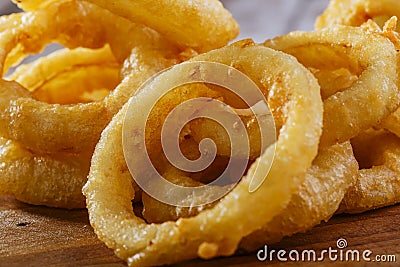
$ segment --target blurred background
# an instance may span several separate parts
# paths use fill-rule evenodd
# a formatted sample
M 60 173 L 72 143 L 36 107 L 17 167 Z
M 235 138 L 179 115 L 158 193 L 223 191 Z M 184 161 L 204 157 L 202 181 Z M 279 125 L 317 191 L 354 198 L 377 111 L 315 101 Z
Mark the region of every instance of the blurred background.
M 0 15 L 10 14 L 11 13 L 18 12 L 19 10 L 12 2 L 11 4 L 11 0 L 0 0 Z
M 267 39 L 287 33 L 296 30 L 312 30 L 316 17 L 321 14 L 328 4 L 330 0 L 222 0 L 225 7 L 230 10 L 234 17 L 238 22 L 241 27 L 241 32 L 238 39 L 248 38 L 252 38 L 257 42 L 262 42 Z
M 312 30 L 315 18 L 326 8 L 329 0 L 222 0 L 225 7 L 230 10 L 234 17 L 241 26 L 241 33 L 238 39 L 248 38 L 252 38 L 257 42 L 262 42 L 266 39 L 287 33 L 294 30 Z M 9 14 L 14 12 L 18 12 L 18 8 L 9 0 L 0 0 L 0 14 Z

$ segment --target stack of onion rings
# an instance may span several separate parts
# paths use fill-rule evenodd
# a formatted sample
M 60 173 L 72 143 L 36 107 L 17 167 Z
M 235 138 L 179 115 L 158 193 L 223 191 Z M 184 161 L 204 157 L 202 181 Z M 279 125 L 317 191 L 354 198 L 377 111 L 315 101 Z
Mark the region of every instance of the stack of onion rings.
M 0 106 L 2 113 L 0 120 L 1 134 L 5 137 L 19 142 L 28 148 L 40 152 L 79 152 L 93 149 L 103 128 L 107 125 L 112 116 L 135 91 L 134 82 L 139 86 L 148 77 L 154 73 L 178 61 L 173 58 L 172 44 L 167 51 L 162 48 L 166 43 L 155 33 L 151 34 L 150 30 L 141 26 L 135 25 L 106 11 L 91 5 L 74 1 L 62 1 L 49 5 L 47 9 L 25 14 L 21 19 L 17 20 L 20 24 L 18 28 L 4 31 L 0 40 L 3 46 L 14 55 L 22 49 L 22 54 L 38 52 L 48 41 L 55 40 L 71 48 L 78 45 L 93 48 L 103 47 L 108 42 L 116 57 L 122 59 L 127 58 L 135 46 L 132 53 L 136 54 L 138 72 L 135 77 L 130 77 L 133 88 L 118 87 L 108 96 L 102 100 L 85 104 L 77 104 L 72 106 L 54 105 L 38 101 L 31 97 L 20 97 L 9 94 L 9 98 L 12 102 Z M 100 16 L 103 18 L 103 28 L 97 22 L 95 30 L 85 26 L 80 32 L 75 30 L 80 25 L 92 25 L 89 20 L 94 20 Z M 151 53 L 146 58 L 153 58 L 153 62 L 142 62 L 141 57 L 146 53 Z M 9 53 L 5 53 L 0 62 L 7 62 Z M 58 13 L 59 23 L 54 23 L 52 18 Z M 123 42 L 119 40 L 123 35 L 130 42 Z M 59 14 L 76 14 L 76 19 L 70 15 L 64 17 Z M 30 36 L 29 33 L 40 32 L 39 36 Z M 76 116 L 76 114 L 84 114 L 85 116 Z M 63 129 L 61 135 L 59 129 Z M 125 88 L 124 92 L 121 88 Z
M 224 9 L 220 1 L 214 0 L 193 0 L 189 2 L 184 0 L 167 1 L 149 0 L 142 0 L 138 1 L 124 0 L 111 1 L 105 0 L 80 0 L 93 3 L 133 22 L 146 25 L 156 30 L 162 34 L 173 43 L 177 42 L 182 47 L 190 47 L 200 52 L 205 52 L 209 50 L 223 46 L 236 37 L 239 31 L 239 27 L 228 11 Z M 14 0 L 20 7 L 26 10 L 36 10 L 44 7 L 55 0 Z
M 11 152 L 5 153 L 3 159 L 6 164 L 0 173 L 1 191 L 14 194 L 20 200 L 34 204 L 70 208 L 85 207 L 80 188 L 86 179 L 91 155 L 102 131 L 114 115 L 148 77 L 165 68 L 177 63 L 194 54 L 194 49 L 203 50 L 214 48 L 224 45 L 237 34 L 237 24 L 232 18 L 225 34 L 226 38 L 217 42 L 203 39 L 198 45 L 189 46 L 182 39 L 169 41 L 167 37 L 156 31 L 164 29 L 161 24 L 154 25 L 161 28 L 154 29 L 132 22 L 96 5 L 84 1 L 64 0 L 62 1 L 49 1 L 36 8 L 31 8 L 29 12 L 2 17 L 0 23 L 0 46 L 3 50 L 0 54 L 0 68 L 2 73 L 6 73 L 9 68 L 19 63 L 25 56 L 40 52 L 48 43 L 57 42 L 68 48 L 30 64 L 19 67 L 8 79 L 18 82 L 21 86 L 13 82 L 2 82 L 0 88 L 0 134 L 3 138 L 5 151 L 25 151 L 22 158 L 9 156 Z M 201 24 L 192 26 L 198 28 L 207 24 L 212 26 L 214 17 L 202 17 Z M 231 15 L 219 5 L 215 14 L 225 14 L 225 18 Z M 49 192 L 45 194 L 33 193 L 22 194 L 30 187 L 28 191 Z M 26 3 L 31 6 L 39 2 L 31 1 L 23 1 L 22 6 Z M 192 9 L 199 12 L 203 7 L 200 3 Z M 20 172 L 15 171 L 16 166 L 24 166 Z M 174 17 L 179 21 L 183 13 Z M 145 1 L 138 6 L 145 8 Z M 10 170 L 16 173 L 10 177 Z M 184 28 L 176 28 L 180 33 Z
M 115 0 L 16 0 L 18 5 L 29 12 L 0 18 L 0 68 L 3 74 L 29 54 L 38 53 L 49 43 L 58 42 L 67 48 L 19 67 L 0 83 L 0 192 L 11 193 L 18 199 L 28 203 L 65 208 L 84 208 L 84 193 L 91 224 L 100 239 L 131 266 L 149 266 L 167 264 L 198 257 L 205 259 L 234 254 L 237 249 L 251 251 L 296 233 L 306 231 L 338 212 L 356 213 L 397 203 L 400 199 L 399 164 L 400 147 L 399 114 L 399 57 L 400 40 L 395 17 L 383 24 L 389 16 L 400 14 L 400 5 L 393 1 L 334 0 L 316 23 L 317 30 L 312 32 L 293 32 L 256 45 L 251 39 L 224 46 L 238 34 L 238 25 L 217 0 L 195 1 Z M 202 166 L 203 159 L 211 159 L 209 166 Z M 243 164 L 243 170 L 229 167 Z M 252 101 L 242 98 L 253 94 Z M 171 68 L 149 78 L 167 67 Z M 230 91 L 230 85 L 240 91 Z M 258 93 L 250 91 L 254 85 Z
M 253 78 L 269 102 L 279 136 L 277 143 L 277 154 L 267 180 L 259 189 L 265 197 L 257 198 L 259 190 L 249 194 L 243 189 L 259 163 L 264 161 L 266 153 L 255 149 L 248 156 L 256 160 L 236 188 L 222 199 L 205 206 L 184 208 L 167 205 L 143 192 L 142 198 L 144 209 L 142 216 L 135 215 L 129 204 L 137 192 L 132 186 L 130 174 L 126 171 L 121 175 L 120 169 L 127 170 L 126 161 L 138 161 L 137 165 L 143 165 L 138 156 L 124 159 L 121 138 L 124 113 L 130 114 L 128 107 L 124 107 L 105 130 L 93 157 L 89 180 L 84 189 L 92 225 L 101 239 L 132 266 L 162 265 L 196 257 L 207 258 L 232 254 L 238 247 L 251 251 L 266 243 L 278 242 L 284 236 L 307 230 L 324 220 L 328 220 L 337 210 L 344 197 L 348 195 L 358 174 L 358 165 L 348 140 L 377 124 L 399 107 L 396 48 L 390 40 L 378 33 L 355 27 L 339 26 L 315 32 L 298 32 L 266 41 L 263 45 L 293 55 L 317 77 L 321 87 L 318 93 L 324 100 L 324 121 L 319 153 L 312 165 L 305 168 L 303 174 L 291 175 L 292 183 L 297 180 L 296 188 L 289 193 L 292 201 L 284 201 L 275 194 L 273 199 L 282 205 L 274 209 L 269 206 L 277 204 L 266 201 L 268 197 L 282 189 L 275 188 L 281 183 L 270 181 L 278 178 L 274 165 L 281 160 L 279 152 L 280 139 L 285 135 L 289 121 L 287 101 L 289 96 L 282 97 L 283 91 L 276 91 L 271 78 L 255 78 L 253 73 L 261 68 L 262 49 L 246 39 L 229 47 L 197 56 L 193 60 L 217 61 L 238 68 Z M 188 129 L 181 130 L 193 139 L 192 143 L 199 144 L 202 139 L 212 137 L 220 157 L 226 157 L 229 152 L 228 136 L 220 125 L 206 119 L 190 122 Z M 188 173 L 168 166 L 164 178 L 179 185 L 196 186 L 203 183 L 196 180 Z M 156 118 L 164 118 L 179 102 L 191 97 L 201 97 L 197 93 L 203 91 L 198 88 L 184 94 L 175 91 L 176 100 L 162 103 L 159 111 L 155 111 Z M 237 113 L 245 123 L 251 145 L 257 148 L 259 143 L 254 115 L 237 109 Z M 136 107 L 151 104 L 150 99 L 157 87 L 144 87 L 130 102 Z M 150 130 L 147 137 L 155 140 L 160 138 L 162 121 L 149 116 Z M 147 149 L 163 152 L 156 141 L 146 145 Z M 105 154 L 111 152 L 120 156 L 110 163 Z M 219 91 L 213 98 L 225 100 L 229 98 Z M 279 64 L 263 58 L 264 63 L 277 68 Z M 251 50 L 257 51 L 257 56 L 249 60 L 245 55 L 252 55 Z M 121 221 L 125 222 L 123 229 L 115 230 Z M 299 167 L 298 163 L 289 164 L 286 160 L 286 166 Z M 128 115 L 130 120 L 138 120 L 134 115 Z M 140 150 L 144 148 L 138 145 L 132 149 Z M 272 92 L 262 91 L 269 87 Z M 246 217 L 242 211 L 246 206 Z M 218 91 L 213 85 L 208 87 Z M 287 146 L 285 151 L 291 153 Z M 133 140 L 138 133 L 134 132 Z M 264 75 L 272 74 L 264 71 Z M 146 224 L 152 222 L 160 224 Z M 135 232 L 134 236 L 128 233 Z
M 324 132 L 321 138 L 321 150 L 307 174 L 305 180 L 284 211 L 280 212 L 273 220 L 262 226 L 262 228 L 243 238 L 240 244 L 241 248 L 251 251 L 266 243 L 278 242 L 282 237 L 307 230 L 324 220 L 328 220 L 335 212 L 344 198 L 344 204 L 347 198 L 356 199 L 349 196 L 356 186 L 352 184 L 355 178 L 359 175 L 357 162 L 354 157 L 349 143 L 329 146 L 338 142 L 346 141 L 372 126 L 376 125 L 398 107 L 397 76 L 396 54 L 393 44 L 380 34 L 366 31 L 360 28 L 346 27 L 342 26 L 310 33 L 293 33 L 268 41 L 264 45 L 286 52 L 293 55 L 317 76 L 321 85 L 321 94 L 324 100 Z M 153 213 L 151 218 L 144 212 L 144 218 L 149 221 L 158 222 L 179 220 L 180 217 L 201 216 L 201 209 L 190 212 L 180 209 L 174 209 L 161 204 L 153 199 L 149 200 L 144 199 L 145 208 L 153 208 Z M 193 135 L 199 135 L 203 138 L 210 133 L 218 148 L 222 148 L 220 152 L 224 155 L 223 146 L 227 144 L 227 137 L 221 137 L 221 131 L 218 126 L 203 120 L 195 124 Z M 393 191 L 387 190 L 387 196 L 382 201 L 364 208 L 363 211 L 373 208 L 395 203 L 398 184 L 397 179 L 392 176 L 382 186 L 387 186 L 391 183 L 396 186 Z M 361 91 L 370 95 L 363 95 L 366 99 L 358 99 L 364 105 L 368 100 L 368 106 L 359 106 L 355 107 L 348 104 L 350 100 L 356 101 Z M 332 119 L 339 118 L 335 113 L 343 109 L 343 114 L 349 114 L 332 124 Z M 372 75 L 382 84 L 378 87 L 366 82 L 371 80 Z M 257 136 L 250 124 L 246 124 L 251 133 L 250 142 L 255 143 L 251 138 Z M 210 250 L 216 249 L 215 244 L 206 245 L 207 253 L 211 254 Z M 374 52 L 375 47 L 384 46 L 385 53 Z M 345 210 L 342 203 L 341 211 L 351 211 L 350 203 Z M 342 36 L 342 42 L 333 41 L 336 36 Z M 358 117 L 352 119 L 353 111 L 359 112 Z M 366 191 L 374 192 L 372 187 L 365 188 Z M 318 57 L 313 54 L 313 49 L 319 52 Z M 165 215 L 155 216 L 157 210 Z M 384 192 L 384 188 L 377 187 L 377 191 Z M 364 119 L 365 114 L 375 114 Z M 351 122 L 346 122 L 343 118 L 350 118 Z M 336 84 L 331 84 L 332 78 L 336 80 Z M 375 94 L 379 94 L 380 98 L 375 98 Z M 332 65 L 325 65 L 328 60 Z M 282 126 L 278 121 L 278 129 Z M 365 46 L 366 42 L 372 46 Z M 214 203 L 217 207 L 221 203 Z M 321 55 L 321 50 L 326 53 Z M 191 184 L 196 187 L 196 182 Z M 178 178 L 182 182 L 184 178 Z M 388 67 L 388 71 L 383 70 Z M 326 43 L 330 44 L 323 47 Z
M 357 175 L 358 164 L 352 155 L 352 151 L 348 144 L 344 149 L 346 156 L 339 160 L 335 154 L 340 150 L 338 145 L 329 146 L 336 143 L 345 141 L 376 124 L 397 108 L 398 104 L 396 65 L 396 56 L 394 48 L 390 41 L 376 33 L 369 33 L 360 28 L 346 27 L 341 26 L 321 31 L 309 32 L 297 32 L 266 41 L 264 45 L 293 55 L 316 75 L 321 86 L 321 95 L 324 100 L 324 129 L 320 144 L 321 150 L 314 166 L 310 168 L 305 182 L 284 211 L 271 222 L 242 241 L 242 247 L 247 250 L 252 250 L 265 243 L 277 242 L 284 236 L 307 230 L 334 214 L 348 189 Z M 203 132 L 211 132 L 217 145 L 224 152 L 223 146 L 227 144 L 227 137 L 219 138 L 221 130 L 212 124 L 203 122 L 199 128 L 196 124 L 194 136 L 199 133 L 204 138 Z M 253 145 L 258 133 L 253 130 L 250 124 L 246 124 L 251 134 L 249 140 Z M 371 80 L 370 74 L 382 83 L 377 87 L 364 81 Z M 349 105 L 349 100 L 364 104 L 368 98 L 368 106 Z M 375 52 L 374 47 L 385 46 L 385 53 Z M 323 191 L 328 189 L 333 191 L 326 193 L 312 193 L 307 190 Z M 389 68 L 388 72 L 383 73 L 378 78 L 381 69 Z M 337 36 L 341 37 L 342 42 L 334 41 Z M 365 114 L 373 114 L 377 117 L 369 116 L 365 119 Z M 328 164 L 325 168 L 326 175 L 321 163 Z M 375 94 L 380 94 L 380 98 L 375 98 Z M 342 162 L 343 166 L 333 166 Z M 366 48 L 365 43 L 373 44 Z M 362 91 L 364 99 L 359 98 Z M 331 84 L 334 78 L 336 83 Z M 367 111 L 368 108 L 376 111 Z M 338 170 L 347 170 L 344 173 Z M 329 159 L 334 161 L 329 164 Z
M 334 27 L 312 32 L 295 32 L 264 42 L 266 46 L 294 55 L 301 63 L 315 72 L 324 71 L 333 71 L 341 69 L 346 69 L 358 77 L 348 88 L 340 88 L 336 91 L 331 89 L 331 96 L 324 92 L 325 88 L 321 87 L 322 95 L 328 96 L 324 100 L 324 120 L 323 133 L 321 139 L 321 145 L 326 146 L 346 141 L 355 136 L 363 130 L 367 130 L 380 122 L 391 113 L 397 109 L 399 102 L 396 68 L 392 67 L 396 65 L 396 52 L 392 43 L 385 38 L 377 34 L 369 33 L 360 28 L 341 26 Z
M 355 183 L 348 191 L 338 212 L 344 212 L 355 213 L 394 204 L 400 202 L 400 192 L 398 189 L 400 182 L 400 176 L 397 172 L 396 165 L 396 150 L 397 142 L 396 137 L 387 132 L 379 132 L 377 133 L 369 129 L 367 133 L 363 133 L 359 136 L 355 136 L 352 142 L 357 158 L 360 162 L 361 168 L 356 177 Z M 316 28 L 333 27 L 338 24 L 343 25 L 361 26 L 363 30 L 381 35 L 391 41 L 395 46 L 397 53 L 398 63 L 397 73 L 399 76 L 400 56 L 399 52 L 400 46 L 400 35 L 398 31 L 397 22 L 400 12 L 400 5 L 398 1 L 386 0 L 381 1 L 333 0 L 325 11 L 317 20 L 315 24 Z M 398 109 L 371 126 L 375 128 L 384 128 L 400 137 L 400 109 Z M 372 154 L 375 158 L 371 158 Z
M 270 146 L 256 161 L 242 180 L 230 193 L 212 208 L 190 218 L 180 219 L 176 222 L 166 222 L 158 225 L 148 224 L 134 214 L 131 208 L 131 200 L 134 196 L 130 174 L 125 172 L 122 176 L 121 170 L 127 169 L 122 149 L 122 124 L 127 105 L 120 111 L 105 130 L 94 154 L 88 182 L 84 187 L 91 223 L 99 237 L 110 247 L 114 248 L 117 255 L 128 262 L 132 266 L 145 266 L 165 264 L 196 257 L 210 258 L 222 255 L 231 255 L 236 249 L 241 239 L 266 223 L 284 208 L 316 154 L 318 138 L 321 132 L 322 106 L 318 85 L 312 75 L 292 57 L 261 46 L 248 45 L 243 47 L 233 46 L 220 49 L 195 57 L 193 61 L 207 61 L 223 63 L 240 69 L 251 77 L 261 90 L 270 103 L 282 99 L 286 100 L 286 110 L 272 109 L 273 113 L 283 112 L 285 119 L 276 144 L 275 159 L 267 178 L 257 191 L 251 194 L 248 190 L 253 175 L 266 175 L 263 171 L 259 172 L 258 168 L 264 169 L 275 150 Z M 142 90 L 131 100 L 133 105 L 146 105 L 146 98 L 151 95 L 151 90 Z M 292 168 L 284 168 L 290 162 L 296 162 Z M 110 161 L 107 153 L 111 153 L 116 156 Z M 268 204 L 263 209 L 259 208 L 260 203 Z

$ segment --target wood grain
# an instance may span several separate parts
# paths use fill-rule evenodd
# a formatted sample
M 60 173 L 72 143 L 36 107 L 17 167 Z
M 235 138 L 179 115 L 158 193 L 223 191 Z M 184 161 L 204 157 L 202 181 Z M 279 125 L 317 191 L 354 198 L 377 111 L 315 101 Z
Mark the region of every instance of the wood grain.
M 75 210 L 71 211 L 32 206 L 18 202 L 12 196 L 0 196 L 0 267 L 25 266 L 96 266 L 117 267 L 126 266 L 102 242 L 98 240 L 89 224 L 86 210 Z M 358 215 L 340 215 L 304 234 L 298 234 L 270 247 L 269 249 L 284 249 L 288 251 L 295 249 L 299 250 L 312 249 L 319 251 L 330 246 L 336 248 L 336 241 L 340 238 L 345 238 L 348 243 L 348 249 L 372 250 L 374 254 L 396 255 L 397 263 L 382 263 L 381 266 L 400 266 L 400 206 L 394 206 Z M 255 253 L 244 255 L 237 255 L 227 258 L 221 258 L 210 261 L 196 260 L 175 265 L 176 267 L 189 266 L 199 267 L 214 266 L 299 266 L 296 262 L 284 263 L 276 261 L 269 262 L 259 262 Z M 366 262 L 356 262 L 354 263 L 340 263 L 348 266 L 365 266 Z M 321 266 L 321 263 L 302 263 L 301 266 Z M 339 263 L 324 261 L 324 265 L 339 265 Z

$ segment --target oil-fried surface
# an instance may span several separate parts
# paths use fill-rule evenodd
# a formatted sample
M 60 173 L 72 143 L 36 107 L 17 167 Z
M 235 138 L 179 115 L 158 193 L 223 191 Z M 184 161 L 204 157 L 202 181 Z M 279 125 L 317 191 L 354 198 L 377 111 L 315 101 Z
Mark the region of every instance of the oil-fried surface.
M 91 223 L 100 238 L 131 266 L 143 266 L 160 265 L 197 257 L 208 258 L 224 255 L 232 255 L 241 239 L 266 223 L 284 209 L 291 197 L 303 180 L 304 175 L 317 153 L 318 138 L 321 132 L 322 120 L 322 103 L 316 79 L 291 56 L 260 46 L 247 45 L 245 48 L 232 46 L 213 51 L 197 57 L 193 60 L 204 60 L 223 63 L 234 67 L 238 67 L 257 83 L 266 97 L 270 99 L 280 96 L 287 99 L 285 113 L 287 119 L 276 144 L 276 149 L 267 149 L 250 168 L 249 172 L 236 187 L 214 207 L 190 218 L 180 219 L 176 222 L 167 222 L 160 224 L 147 224 L 133 213 L 131 203 L 134 194 L 129 173 L 120 171 L 127 168 L 122 149 L 122 125 L 127 106 L 120 111 L 103 133 L 94 155 L 88 182 L 84 187 Z M 267 175 L 267 166 L 275 151 L 275 159 L 266 180 L 257 191 L 249 193 L 250 180 L 256 172 L 258 176 Z M 132 100 L 135 105 L 149 105 L 146 95 L 151 92 L 140 91 Z
M 353 213 L 357 213 L 390 205 L 400 202 L 400 162 L 399 158 L 400 152 L 400 138 L 393 134 L 384 130 L 376 131 L 370 130 L 351 140 L 355 155 L 360 165 L 360 169 L 356 178 L 355 184 L 350 188 L 346 194 L 338 212 Z

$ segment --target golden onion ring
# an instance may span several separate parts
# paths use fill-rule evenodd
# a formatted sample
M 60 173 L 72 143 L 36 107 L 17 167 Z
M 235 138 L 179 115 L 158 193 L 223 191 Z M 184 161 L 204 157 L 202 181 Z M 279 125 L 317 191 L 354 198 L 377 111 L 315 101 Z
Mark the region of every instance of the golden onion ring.
M 108 46 L 103 47 L 105 48 L 97 49 L 77 48 L 72 50 L 66 49 L 59 50 L 47 56 L 41 58 L 31 63 L 19 66 L 6 80 L 14 80 L 33 93 L 34 97 L 39 100 L 44 102 L 56 104 L 72 104 L 90 102 L 103 99 L 104 94 L 108 95 L 110 90 L 116 87 L 120 81 L 120 72 L 121 66 L 115 59 Z M 95 99 L 90 99 L 90 96 L 96 97 L 96 92 L 101 94 Z
M 51 207 L 72 209 L 77 208 L 85 208 L 85 199 L 80 190 L 87 180 L 86 178 L 90 165 L 90 154 L 80 155 L 65 153 L 60 153 L 52 156 L 36 154 L 22 147 L 16 142 L 0 137 L 0 160 L 2 163 L 0 167 L 0 192 L 3 193 L 13 194 L 16 199 L 23 202 L 36 205 L 43 205 Z
M 103 129 L 112 117 L 135 91 L 136 88 L 150 76 L 160 70 L 177 62 L 177 56 L 178 50 L 153 31 L 143 26 L 136 25 L 105 10 L 84 2 L 72 1 L 59 1 L 50 5 L 45 9 L 19 16 L 20 20 L 15 20 L 16 26 L 0 33 L 0 46 L 5 50 L 0 56 L 0 65 L 4 67 L 16 62 L 25 54 L 38 52 L 44 45 L 53 40 L 60 42 L 70 48 L 80 46 L 91 48 L 99 48 L 108 43 L 116 58 L 120 60 L 131 55 L 129 60 L 135 63 L 130 65 L 134 68 L 134 73 L 129 77 L 128 86 L 122 87 L 118 86 L 112 93 L 103 100 L 84 104 L 68 105 L 49 104 L 36 100 L 31 94 L 13 95 L 12 91 L 7 91 L 7 87 L 0 88 L 2 95 L 8 96 L 0 102 L 0 134 L 7 138 L 19 142 L 24 146 L 36 152 L 46 153 L 69 152 L 77 152 L 93 150 Z M 11 57 L 6 57 L 11 52 Z
M 369 1 L 353 0 L 332 0 L 327 8 L 321 16 L 319 16 L 315 24 L 317 29 L 339 25 L 362 26 L 365 30 L 379 34 L 387 38 L 392 41 L 398 51 L 400 48 L 400 39 L 397 24 L 397 18 L 400 17 L 400 3 L 395 0 Z M 400 136 L 400 108 L 382 121 L 382 127 Z M 400 62 L 400 56 L 398 55 L 398 62 Z
M 393 16 L 400 17 L 400 3 L 396 0 L 380 0 L 378 1 L 374 0 L 331 0 L 327 8 L 322 15 L 318 17 L 315 23 L 315 28 L 320 29 L 337 25 L 359 26 L 371 18 L 383 26 L 383 22 Z
M 147 224 L 133 213 L 131 204 L 134 194 L 130 176 L 127 170 L 122 147 L 122 125 L 127 105 L 118 113 L 104 131 L 93 157 L 88 182 L 84 188 L 91 223 L 100 239 L 115 250 L 116 254 L 133 266 L 145 266 L 166 264 L 197 257 L 207 258 L 233 254 L 241 238 L 249 234 L 269 221 L 286 206 L 292 194 L 303 179 L 293 179 L 305 173 L 317 153 L 318 138 L 321 132 L 322 120 L 322 103 L 319 92 L 319 87 L 314 77 L 291 56 L 260 46 L 235 47 L 231 46 L 209 52 L 195 58 L 196 61 L 210 61 L 222 63 L 238 68 L 249 76 L 261 87 L 264 94 L 270 100 L 276 97 L 286 98 L 285 125 L 281 129 L 276 146 L 275 159 L 267 178 L 260 188 L 252 193 L 248 192 L 250 181 L 257 168 L 264 168 L 265 160 L 270 159 L 274 151 L 267 149 L 250 168 L 247 174 L 235 188 L 213 208 L 200 213 L 195 217 L 180 219 L 176 222 L 167 222 L 160 224 Z M 141 91 L 131 100 L 146 106 L 146 91 Z M 264 205 L 264 209 L 259 209 L 259 205 Z
M 163 1 L 155 0 L 143 0 L 139 1 L 125 0 L 110 1 L 108 0 L 84 0 L 92 3 L 109 10 L 114 13 L 137 23 L 146 25 L 158 31 L 171 41 L 185 47 L 190 47 L 199 52 L 205 52 L 225 45 L 239 34 L 239 26 L 228 11 L 223 6 L 221 2 L 216 0 L 194 0 L 189 2 L 185 0 L 167 0 Z M 14 0 L 19 6 L 25 10 L 39 10 L 55 0 Z
M 368 130 L 351 140 L 355 155 L 360 165 L 360 169 L 357 176 L 354 185 L 350 187 L 343 200 L 338 212 L 353 213 L 358 213 L 373 209 L 395 204 L 400 202 L 400 163 L 399 159 L 400 153 L 400 138 L 391 133 L 384 130 L 374 131 L 376 130 Z
M 91 153 L 86 153 L 81 155 L 66 153 L 59 153 L 55 155 L 37 154 L 21 146 L 17 142 L 0 137 L 0 192 L 13 194 L 19 200 L 30 204 L 41 205 L 64 208 L 85 208 L 84 198 L 80 190 L 86 181 L 89 170 Z M 0 80 L 0 85 L 2 88 L 7 87 L 16 92 L 24 92 L 25 90 L 16 82 Z
M 391 42 L 378 34 L 367 32 L 360 28 L 345 26 L 337 26 L 313 32 L 293 32 L 283 36 L 268 40 L 263 44 L 268 47 L 288 53 L 296 57 L 305 66 L 312 69 L 333 71 L 343 68 L 350 70 L 350 72 L 358 75 L 358 79 L 350 87 L 343 91 L 339 90 L 324 100 L 324 114 L 323 133 L 321 137 L 321 146 L 327 146 L 346 141 L 355 136 L 360 132 L 376 125 L 395 110 L 399 104 L 399 96 L 397 84 L 397 63 L 396 50 Z
M 383 36 L 387 38 L 394 44 L 397 51 L 400 51 L 400 35 L 397 31 L 397 17 L 393 17 L 383 24 L 385 25 L 381 28 L 374 22 L 370 20 L 365 23 L 361 25 L 365 30 L 374 32 Z M 382 121 L 382 122 L 379 126 L 375 126 L 375 128 L 383 128 L 395 134 L 400 137 L 400 108 L 399 108 Z M 398 66 L 400 66 L 400 53 L 398 53 Z

